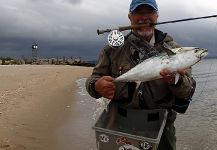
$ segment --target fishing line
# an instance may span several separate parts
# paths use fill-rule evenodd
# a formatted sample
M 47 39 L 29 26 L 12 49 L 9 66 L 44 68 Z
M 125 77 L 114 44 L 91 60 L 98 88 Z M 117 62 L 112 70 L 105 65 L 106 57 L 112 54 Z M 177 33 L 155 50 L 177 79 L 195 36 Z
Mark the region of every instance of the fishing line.
M 203 85 L 202 89 L 199 93 L 199 95 L 195 98 L 193 99 L 198 99 L 200 96 L 200 99 L 202 95 L 205 90 L 206 85 L 207 87 L 208 79 L 209 79 L 211 70 L 213 63 L 211 63 L 208 71 L 208 76 L 207 76 L 204 84 Z
M 211 73 L 211 69 L 212 67 L 214 62 L 209 62 L 211 63 L 209 67 L 208 73 L 208 77 L 207 75 L 204 85 L 203 83 L 203 88 L 202 89 L 199 93 L 199 95 L 194 99 L 197 99 L 202 96 L 202 95 L 205 90 L 206 85 L 207 87 L 208 80 L 211 76 L 210 71 Z M 216 24 L 214 28 L 215 31 L 217 36 L 217 16 L 216 18 Z M 213 47 L 215 47 L 216 43 L 215 41 L 211 42 L 213 43 Z

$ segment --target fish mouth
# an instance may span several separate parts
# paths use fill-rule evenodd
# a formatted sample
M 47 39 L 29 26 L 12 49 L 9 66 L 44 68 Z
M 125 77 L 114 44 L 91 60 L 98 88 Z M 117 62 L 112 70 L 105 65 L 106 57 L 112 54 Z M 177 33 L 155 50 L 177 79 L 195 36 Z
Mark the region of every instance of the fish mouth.
M 203 58 L 208 55 L 208 50 L 207 49 L 203 49 L 200 55 L 200 58 Z

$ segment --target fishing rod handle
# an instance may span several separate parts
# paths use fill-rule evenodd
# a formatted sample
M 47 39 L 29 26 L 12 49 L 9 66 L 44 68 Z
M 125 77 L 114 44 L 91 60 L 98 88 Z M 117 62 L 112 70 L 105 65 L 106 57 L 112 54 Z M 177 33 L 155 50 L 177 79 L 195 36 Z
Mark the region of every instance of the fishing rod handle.
M 131 30 L 133 28 L 130 26 L 121 26 L 123 27 L 118 27 L 119 32 L 120 31 Z
M 109 29 L 101 30 L 97 29 L 97 33 L 98 35 L 103 34 L 107 32 L 111 32 L 113 30 Z
M 109 29 L 101 30 L 97 29 L 97 33 L 98 35 L 103 34 L 107 32 L 110 32 L 114 30 L 117 30 L 121 32 L 122 31 L 134 29 L 137 29 L 143 27 L 152 26 L 152 24 L 142 24 L 138 25 L 134 25 L 126 26 L 118 27 L 118 29 Z
M 102 34 L 113 31 L 114 30 L 122 31 L 126 30 L 130 30 L 131 28 L 131 26 L 125 26 L 121 27 L 118 27 L 118 29 L 109 29 L 101 30 L 97 29 L 97 33 L 98 35 Z

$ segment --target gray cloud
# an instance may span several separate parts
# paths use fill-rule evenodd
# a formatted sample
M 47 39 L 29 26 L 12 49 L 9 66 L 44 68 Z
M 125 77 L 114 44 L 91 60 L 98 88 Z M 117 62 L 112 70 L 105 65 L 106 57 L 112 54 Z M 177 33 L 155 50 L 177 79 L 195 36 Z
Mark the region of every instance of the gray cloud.
M 28 0 L 29 2 L 42 3 L 65 3 L 78 4 L 82 2 L 82 0 L 45 0 L 47 1 L 41 0 Z
M 62 0 L 68 2 L 72 4 L 79 4 L 83 1 L 81 0 Z
M 2 0 L 0 3 L 0 18 L 1 22 L 0 27 L 0 56 L 23 56 L 21 55 L 31 56 L 31 44 L 36 40 L 40 46 L 39 53 L 41 57 L 71 55 L 83 57 L 87 59 L 96 59 L 100 50 L 106 42 L 107 34 L 98 36 L 96 33 L 96 28 L 114 28 L 118 26 L 128 25 L 129 21 L 127 17 L 130 0 L 123 1 L 109 0 L 102 1 L 100 0 L 45 0 Z M 216 19 L 206 19 L 208 20 L 193 21 L 191 22 L 163 25 L 157 27 L 169 33 L 174 37 L 176 41 L 184 46 L 197 46 L 209 48 L 214 55 L 215 52 L 215 39 L 217 39 L 217 30 Z M 217 14 L 216 5 L 217 7 L 217 1 L 211 0 L 208 2 L 199 2 L 195 0 L 172 1 L 168 0 L 160 1 L 158 0 L 160 17 L 159 16 L 159 21 L 164 21 L 215 14 Z

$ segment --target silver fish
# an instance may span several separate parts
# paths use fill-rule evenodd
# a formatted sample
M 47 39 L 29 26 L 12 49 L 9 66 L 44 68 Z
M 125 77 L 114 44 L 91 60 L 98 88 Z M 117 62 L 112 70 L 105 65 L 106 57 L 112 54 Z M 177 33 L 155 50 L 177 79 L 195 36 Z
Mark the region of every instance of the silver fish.
M 127 72 L 116 78 L 115 81 L 120 81 L 124 82 L 131 81 L 143 81 L 141 82 L 149 81 L 162 78 L 163 77 L 159 74 L 161 70 L 166 68 L 173 72 L 177 72 L 178 69 L 185 69 L 190 67 L 197 63 L 206 56 L 208 55 L 208 50 L 206 49 L 194 47 L 182 47 L 173 49 L 170 50 L 177 54 L 171 56 L 165 55 L 155 57 L 151 57 L 151 58 L 145 60 L 131 69 Z

